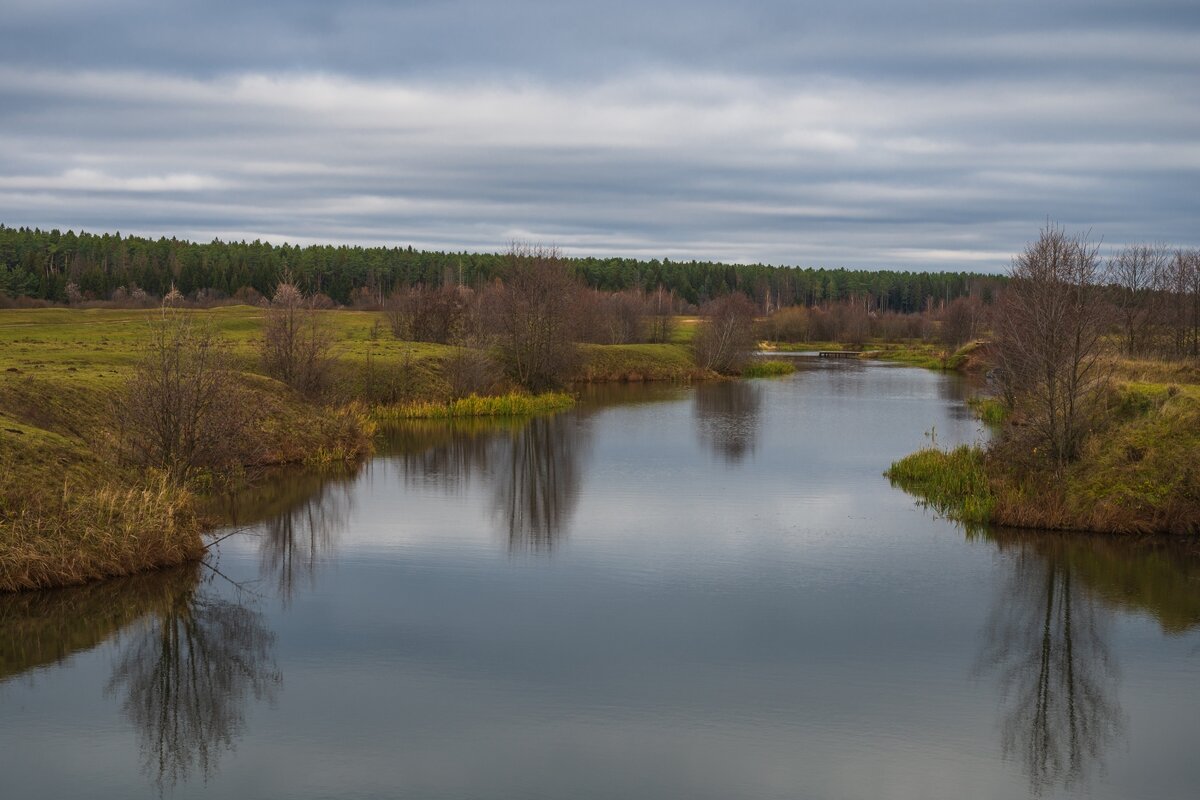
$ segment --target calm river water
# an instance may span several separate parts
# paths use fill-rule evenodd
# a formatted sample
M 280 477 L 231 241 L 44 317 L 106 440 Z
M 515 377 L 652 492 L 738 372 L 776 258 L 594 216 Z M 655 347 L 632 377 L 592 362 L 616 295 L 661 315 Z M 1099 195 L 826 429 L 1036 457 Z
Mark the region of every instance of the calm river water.
M 572 412 L 508 427 L 419 425 L 400 433 L 356 475 L 291 476 L 230 504 L 245 531 L 225 539 L 208 565 L 59 592 L 0 597 L 0 798 L 69 798 L 598 798 L 1195 798 L 1200 788 L 1200 557 L 1163 543 L 995 532 L 970 534 L 924 510 L 880 475 L 892 460 L 923 445 L 932 430 L 941 445 L 980 437 L 954 377 L 889 365 L 807 362 L 793 377 L 693 387 L 624 387 L 595 392 Z

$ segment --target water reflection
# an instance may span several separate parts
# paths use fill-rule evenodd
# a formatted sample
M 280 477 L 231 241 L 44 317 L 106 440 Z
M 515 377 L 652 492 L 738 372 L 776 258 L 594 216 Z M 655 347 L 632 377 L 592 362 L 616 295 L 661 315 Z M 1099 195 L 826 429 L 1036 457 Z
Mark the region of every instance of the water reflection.
M 986 644 L 979 658 L 980 671 L 997 673 L 1004 705 L 1003 754 L 1021 760 L 1036 794 L 1058 785 L 1070 786 L 1103 766 L 1106 750 L 1124 731 L 1124 717 L 1118 697 L 1118 668 L 1108 644 L 1110 623 L 1118 612 L 1146 613 L 1168 634 L 1179 635 L 1200 626 L 1200 554 L 1194 544 L 1154 538 L 1136 539 L 997 529 L 979 534 L 1007 556 L 1008 579 L 1001 583 L 987 628 Z
M 1002 746 L 1004 757 L 1020 760 L 1035 795 L 1057 786 L 1070 787 L 1102 764 L 1107 746 L 1122 732 L 1123 716 L 1117 697 L 1117 668 L 1106 640 L 1112 615 L 1077 576 L 1069 559 L 1019 546 L 1012 555 L 1006 581 L 1002 581 L 986 630 L 985 645 L 979 657 L 979 670 L 997 675 L 1002 706 Z
M 197 772 L 205 779 L 210 776 L 222 751 L 231 749 L 243 726 L 247 699 L 272 700 L 281 678 L 272 658 L 274 635 L 264 625 L 260 614 L 241 602 L 231 601 L 210 590 L 211 575 L 201 582 L 194 573 L 191 581 L 179 582 L 175 592 L 122 642 L 107 690 L 122 697 L 122 710 L 137 730 L 145 770 L 161 791 Z
M 274 581 L 280 597 L 287 603 L 301 586 L 313 584 L 319 567 L 333 555 L 339 537 L 349 523 L 357 470 L 340 467 L 334 469 L 317 471 L 285 470 L 238 493 L 221 499 L 220 514 L 234 526 L 259 525 L 259 550 L 261 562 L 260 577 Z
M 434 486 L 449 494 L 459 494 L 469 486 L 473 478 L 486 477 L 491 471 L 491 466 L 497 457 L 497 443 L 503 436 L 520 431 L 524 422 L 510 421 L 495 422 L 468 419 L 449 422 L 417 420 L 402 424 L 389 431 L 386 451 L 400 466 L 403 479 L 407 486 Z
M 194 567 L 186 567 L 48 591 L 0 594 L 0 683 L 44 667 L 65 662 L 75 654 L 91 650 L 139 619 L 162 611 L 179 591 L 196 580 Z
M 576 412 L 501 424 L 471 423 L 442 424 L 416 423 L 395 429 L 388 445 L 399 465 L 406 485 L 435 486 L 451 494 L 463 491 L 473 480 L 483 481 L 490 489 L 492 511 L 506 535 L 510 551 L 550 552 L 568 531 L 579 498 L 583 461 L 590 448 L 590 436 L 586 413 Z
M 717 383 L 699 385 L 694 391 L 692 408 L 699 440 L 729 464 L 736 464 L 755 451 L 761 424 L 762 388 L 754 381 L 726 381 Z
M 1115 610 L 1147 614 L 1154 619 L 1165 633 L 1175 635 L 1184 634 L 1200 626 L 1200 543 L 1189 540 L 1175 540 L 1159 537 L 1104 536 L 994 528 L 976 535 L 994 544 L 1001 552 L 1028 553 L 1049 562 L 1065 564 L 1093 597 Z
M 248 700 L 271 700 L 281 678 L 273 659 L 274 637 L 242 591 L 233 591 L 231 599 L 218 591 L 221 580 L 210 567 L 196 563 L 186 567 L 54 591 L 0 596 L 0 627 L 5 636 L 0 681 L 64 660 L 112 639 L 117 644 L 106 691 L 120 699 L 122 712 L 135 728 L 145 772 L 161 792 L 195 773 L 206 779 L 214 772 L 221 753 L 232 748 L 243 728 Z
M 561 416 L 534 418 L 520 433 L 509 438 L 508 447 L 496 470 L 493 492 L 493 509 L 506 526 L 509 550 L 550 551 L 567 530 L 579 496 L 582 451 L 585 447 L 585 427 L 571 417 Z

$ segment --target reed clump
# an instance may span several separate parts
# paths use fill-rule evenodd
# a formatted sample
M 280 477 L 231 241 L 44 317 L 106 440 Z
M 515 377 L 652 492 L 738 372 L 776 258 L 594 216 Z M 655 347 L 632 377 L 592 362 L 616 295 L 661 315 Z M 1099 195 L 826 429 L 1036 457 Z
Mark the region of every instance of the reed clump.
M 772 377 L 792 374 L 796 369 L 795 364 L 791 361 L 780 359 L 772 359 L 756 358 L 748 361 L 742 368 L 741 376 L 745 378 Z
M 893 484 L 920 497 L 925 504 L 947 517 L 972 525 L 982 524 L 990 521 L 996 506 L 996 497 L 992 489 L 984 464 L 984 454 L 979 447 L 963 445 L 950 450 L 928 447 L 895 462 L 885 474 Z
M 428 401 L 417 401 L 374 408 L 370 413 L 374 421 L 381 424 L 387 424 L 416 419 L 444 419 L 482 417 L 522 417 L 559 411 L 572 407 L 575 401 L 571 395 L 560 392 L 552 392 L 530 395 L 513 392 L 504 395 L 488 396 L 470 395 L 466 397 L 444 402 Z

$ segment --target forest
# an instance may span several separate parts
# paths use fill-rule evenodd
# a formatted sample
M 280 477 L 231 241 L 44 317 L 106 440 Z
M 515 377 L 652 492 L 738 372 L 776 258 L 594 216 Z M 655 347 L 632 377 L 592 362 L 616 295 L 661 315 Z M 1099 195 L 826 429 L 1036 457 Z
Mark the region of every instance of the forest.
M 307 294 L 328 296 L 335 304 L 374 308 L 396 290 L 413 286 L 457 285 L 478 288 L 502 275 L 506 254 L 426 251 L 407 247 L 300 246 L 256 241 L 195 243 L 173 238 L 148 239 L 143 237 L 0 226 L 0 298 L 28 298 L 52 302 L 119 301 L 137 297 L 162 298 L 173 288 L 190 300 L 205 303 L 231 298 L 255 301 L 271 294 L 284 274 L 292 275 Z M 761 314 L 792 305 L 817 306 L 856 298 L 870 311 L 912 313 L 943 305 L 959 297 L 974 296 L 988 304 L 1004 277 L 965 272 L 927 272 L 837 269 L 650 259 L 586 257 L 565 259 L 571 271 L 589 287 L 604 291 L 665 289 L 692 307 L 737 291 L 754 301 Z

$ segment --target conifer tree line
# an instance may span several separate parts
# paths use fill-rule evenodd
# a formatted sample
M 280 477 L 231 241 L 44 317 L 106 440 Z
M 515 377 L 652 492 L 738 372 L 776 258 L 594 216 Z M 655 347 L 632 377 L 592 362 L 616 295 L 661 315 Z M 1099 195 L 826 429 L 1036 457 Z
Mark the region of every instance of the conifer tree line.
M 503 275 L 506 254 L 428 251 L 405 247 L 376 247 L 276 245 L 259 241 L 195 243 L 177 239 L 67 232 L 0 226 L 0 296 L 62 302 L 123 300 L 139 297 L 163 298 L 174 288 L 183 297 L 200 302 L 229 298 L 254 299 L 271 295 L 285 273 L 292 276 L 307 294 L 328 296 L 335 304 L 378 306 L 391 294 L 406 287 L 456 285 L 478 288 Z M 790 306 L 825 306 L 854 299 L 868 311 L 910 313 L 943 306 L 968 295 L 988 304 L 1004 278 L 976 273 L 808 268 L 701 261 L 590 257 L 564 259 L 569 269 L 588 287 L 607 292 L 666 289 L 686 305 L 699 306 L 710 300 L 737 292 L 747 296 L 762 314 Z

